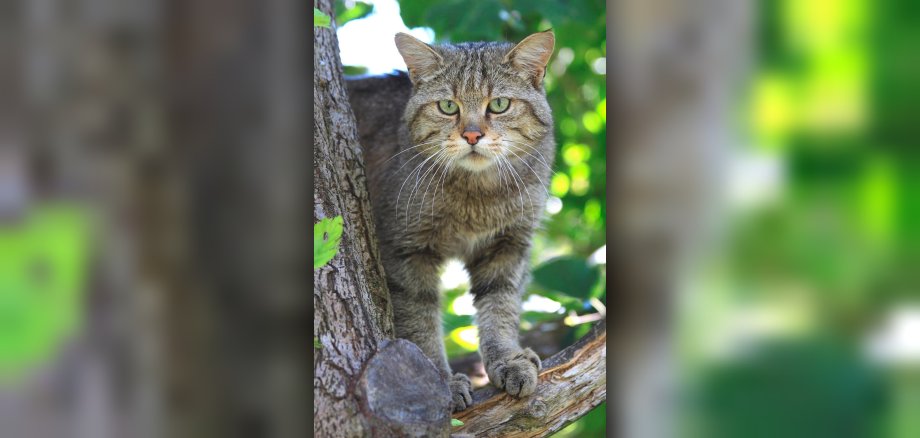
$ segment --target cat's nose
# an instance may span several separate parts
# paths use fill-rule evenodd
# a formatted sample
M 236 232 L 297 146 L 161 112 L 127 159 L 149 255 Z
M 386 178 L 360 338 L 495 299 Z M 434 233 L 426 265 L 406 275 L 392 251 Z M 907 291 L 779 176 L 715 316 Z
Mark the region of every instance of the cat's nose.
M 483 136 L 482 132 L 474 130 L 469 131 L 463 131 L 462 136 L 467 140 L 468 144 L 473 145 L 477 144 L 478 140 Z

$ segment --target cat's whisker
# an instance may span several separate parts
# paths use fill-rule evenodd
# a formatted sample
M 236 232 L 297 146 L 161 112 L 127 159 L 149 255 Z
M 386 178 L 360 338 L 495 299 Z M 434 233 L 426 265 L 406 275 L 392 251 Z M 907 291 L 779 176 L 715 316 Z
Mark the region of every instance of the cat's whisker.
M 450 158 L 446 166 L 441 178 L 440 183 L 440 193 L 444 194 L 444 185 L 447 179 L 447 175 L 449 170 L 457 160 L 456 156 Z M 432 215 L 434 215 L 434 201 L 432 204 Z M 435 197 L 438 192 L 438 188 L 436 186 Z
M 511 164 L 506 158 L 500 155 L 496 155 L 500 161 L 504 160 L 507 168 L 512 177 L 512 180 L 517 188 L 519 193 L 520 200 L 521 216 L 524 217 L 525 215 L 524 211 L 523 192 L 524 189 L 519 185 L 517 180 L 515 179 L 516 173 Z
M 531 215 L 535 210 L 535 208 L 531 194 L 528 186 L 521 175 L 512 166 L 512 170 L 518 178 L 523 186 L 528 198 L 530 204 L 531 210 Z M 507 157 L 504 158 L 507 160 Z M 510 159 L 509 162 L 510 165 Z
M 438 193 L 444 194 L 444 185 L 447 180 L 448 175 L 450 170 L 454 165 L 457 160 L 456 155 L 449 157 L 447 164 L 444 166 L 444 170 L 440 179 L 439 183 L 440 187 L 436 187 L 434 196 L 437 197 Z M 432 203 L 432 215 L 434 215 L 434 203 Z
M 410 158 L 397 169 L 394 173 L 397 174 L 408 164 L 416 158 L 424 154 L 433 150 L 437 149 L 441 145 L 433 145 L 429 146 L 420 152 L 418 152 Z
M 424 142 L 407 148 L 395 154 L 383 162 L 381 165 L 385 164 L 391 160 L 404 153 L 423 146 L 435 143 L 441 142 L 443 140 L 434 140 L 432 141 Z
M 496 163 L 498 164 L 499 174 L 499 184 L 505 186 L 510 193 L 511 190 L 510 183 L 505 179 L 504 170 L 504 166 L 501 160 L 497 160 Z M 499 215 L 499 225 L 500 225 L 499 229 L 504 229 L 504 225 L 503 214 Z
M 540 176 L 526 161 L 522 159 L 515 153 L 509 149 L 508 151 L 516 157 L 521 161 L 529 168 L 540 183 L 541 183 L 541 187 L 546 187 L 546 186 L 545 182 L 543 182 Z M 533 206 L 532 199 L 531 197 L 531 201 L 532 209 L 534 208 Z M 532 211 L 536 213 L 536 210 Z M 528 194 L 529 196 L 529 192 L 528 190 Z
M 433 157 L 438 155 L 436 153 L 424 160 L 415 167 L 407 176 L 404 180 L 400 187 L 397 198 L 396 203 L 396 207 L 398 213 L 399 210 L 400 201 L 401 197 L 401 194 L 406 183 L 411 179 L 413 174 L 417 171 L 429 160 Z M 409 223 L 407 218 L 407 224 Z M 407 225 L 407 229 L 408 229 L 408 225 Z
M 438 173 L 437 169 L 432 175 L 424 191 L 419 209 L 418 219 L 421 220 L 421 215 L 422 215 L 429 188 L 430 188 L 431 182 L 437 180 L 436 176 Z M 438 166 L 446 162 L 449 157 L 448 157 L 446 153 L 441 155 L 433 164 L 432 167 Z M 437 183 L 434 187 L 437 188 Z
M 525 143 L 507 139 L 502 140 L 518 145 L 530 148 L 534 152 L 540 155 L 538 157 L 529 152 L 525 150 L 520 151 L 526 153 L 529 155 L 538 160 L 547 167 L 547 169 L 555 175 L 556 173 L 553 169 L 547 162 L 547 161 L 541 152 L 534 146 L 530 144 Z
M 409 219 L 409 211 L 413 197 L 416 192 L 418 188 L 420 179 L 424 182 L 424 175 L 422 175 L 421 169 L 416 175 L 416 182 L 413 188 L 407 201 L 406 210 L 406 228 L 408 231 Z M 421 163 L 422 166 L 434 158 L 446 153 L 446 149 L 441 149 L 430 157 Z M 431 166 L 423 173 L 426 175 L 435 167 Z

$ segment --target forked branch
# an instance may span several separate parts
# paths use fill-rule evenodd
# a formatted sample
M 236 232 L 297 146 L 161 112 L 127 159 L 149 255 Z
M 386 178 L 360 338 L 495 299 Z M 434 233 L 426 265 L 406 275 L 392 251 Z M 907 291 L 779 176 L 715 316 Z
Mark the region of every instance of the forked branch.
M 533 395 L 520 399 L 516 399 L 491 386 L 476 390 L 473 395 L 474 406 L 453 416 L 462 421 L 464 425 L 452 431 L 456 434 L 467 434 L 477 437 L 541 437 L 549 435 L 563 428 L 606 400 L 606 319 L 596 323 L 587 334 L 577 342 L 543 362 L 543 368 L 539 375 L 539 382 Z

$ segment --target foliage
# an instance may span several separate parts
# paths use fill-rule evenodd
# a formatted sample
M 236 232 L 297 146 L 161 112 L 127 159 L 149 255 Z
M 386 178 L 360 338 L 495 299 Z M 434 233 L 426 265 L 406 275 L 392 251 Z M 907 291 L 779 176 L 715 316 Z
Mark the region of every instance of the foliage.
M 343 230 L 342 224 L 343 220 L 341 216 L 337 216 L 333 218 L 324 218 L 314 225 L 314 234 L 313 238 L 314 246 L 314 250 L 313 254 L 314 260 L 314 269 L 321 267 L 334 258 L 338 251 L 339 246 Z
M 320 27 L 324 27 L 329 28 L 330 26 L 330 17 L 322 12 L 318 9 L 314 7 L 314 26 Z
M 451 422 L 451 426 L 453 426 L 455 427 L 464 425 L 465 424 L 461 421 L 457 419 L 453 419 L 452 417 Z
M 758 305 L 766 307 L 791 294 L 811 306 L 797 306 L 808 329 L 797 332 L 799 339 L 771 345 L 739 364 L 687 363 L 689 374 L 703 376 L 698 400 L 707 423 L 721 425 L 699 436 L 883 436 L 871 425 L 880 408 L 900 430 L 895 436 L 918 436 L 920 424 L 916 419 L 916 383 L 901 383 L 897 366 L 867 367 L 861 348 L 879 324 L 899 309 L 908 309 L 920 300 L 920 226 L 920 156 L 917 152 L 916 103 L 920 95 L 917 21 L 920 9 L 907 3 L 842 0 L 829 9 L 814 0 L 760 1 L 759 6 L 756 65 L 746 98 L 740 106 L 746 116 L 739 123 L 749 145 L 739 148 L 743 153 L 774 160 L 782 170 L 783 180 L 777 197 L 732 215 L 724 249 L 710 262 L 714 269 L 700 278 L 701 301 L 719 301 L 721 307 Z M 725 318 L 700 318 L 698 325 L 682 330 L 687 344 L 703 345 L 691 332 L 726 332 L 723 320 L 733 318 L 729 309 Z M 877 392 L 910 392 L 914 394 L 882 403 Z M 814 333 L 831 333 L 838 345 L 832 348 Z M 789 311 L 776 314 L 780 322 Z
M 593 287 L 597 284 L 600 274 L 596 266 L 591 266 L 582 258 L 568 256 L 555 258 L 545 262 L 534 270 L 533 277 L 536 283 L 549 290 L 563 293 L 571 297 L 586 299 L 592 291 Z
M 47 360 L 80 323 L 81 307 L 90 257 L 90 225 L 85 211 L 73 207 L 60 205 L 40 205 L 27 212 L 20 222 L 0 224 L 0 380 L 13 378 Z
M 594 408 L 587 414 L 563 429 L 552 436 L 555 438 L 588 438 L 610 436 L 607 432 L 606 415 L 606 401 Z
M 701 380 L 700 399 L 697 404 L 700 414 L 690 435 L 710 438 L 731 437 L 802 437 L 879 436 L 882 425 L 882 415 L 887 397 L 886 388 L 877 371 L 843 343 L 824 337 L 775 340 L 759 346 L 748 356 L 710 367 Z
M 335 0 L 335 10 L 337 11 L 335 20 L 337 27 L 341 28 L 346 23 L 353 20 L 364 18 L 373 12 L 374 5 L 359 1 L 354 2 L 354 5 L 350 7 L 346 7 L 344 0 Z

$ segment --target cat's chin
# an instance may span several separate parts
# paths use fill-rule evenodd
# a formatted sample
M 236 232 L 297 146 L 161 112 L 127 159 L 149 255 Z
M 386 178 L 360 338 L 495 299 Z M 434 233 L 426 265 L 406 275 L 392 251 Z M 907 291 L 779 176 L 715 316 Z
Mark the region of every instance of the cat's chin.
M 490 168 L 494 165 L 494 160 L 491 158 L 481 154 L 473 152 L 458 160 L 457 166 L 475 173 L 481 172 Z

